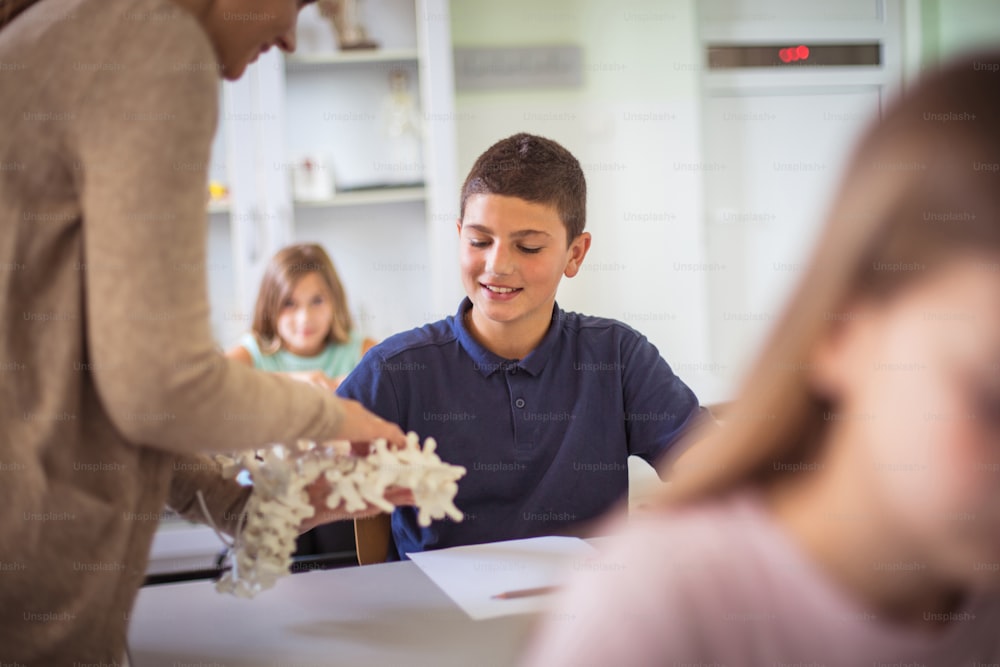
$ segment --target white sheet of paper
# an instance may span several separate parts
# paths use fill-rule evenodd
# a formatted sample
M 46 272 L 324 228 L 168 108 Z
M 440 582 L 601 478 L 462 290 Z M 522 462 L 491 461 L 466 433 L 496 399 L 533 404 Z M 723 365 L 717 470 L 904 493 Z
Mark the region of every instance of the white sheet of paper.
M 458 547 L 418 553 L 407 554 L 424 573 L 473 619 L 478 620 L 500 616 L 541 611 L 552 601 L 552 593 L 511 599 L 497 599 L 492 596 L 507 592 L 557 585 L 563 582 L 574 560 L 586 559 L 598 553 L 595 549 L 579 538 L 555 536 L 541 537 Z

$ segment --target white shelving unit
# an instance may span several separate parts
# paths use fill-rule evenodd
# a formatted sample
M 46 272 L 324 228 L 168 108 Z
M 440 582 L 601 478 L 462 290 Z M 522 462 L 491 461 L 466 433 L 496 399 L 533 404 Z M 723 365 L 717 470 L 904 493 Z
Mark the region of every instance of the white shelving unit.
M 239 82 L 224 84 L 217 152 L 225 166 L 221 178 L 216 164 L 213 178 L 227 182 L 229 200 L 210 204 L 210 282 L 214 331 L 221 345 L 228 346 L 248 327 L 263 267 L 278 248 L 297 241 L 321 242 L 334 259 L 363 334 L 379 339 L 453 311 L 461 295 L 455 259 L 458 199 L 450 25 L 447 0 L 381 0 L 361 3 L 363 22 L 378 49 L 338 51 L 317 43 L 336 39 L 312 6 L 304 9 L 300 19 L 298 52 L 287 56 L 273 51 L 262 56 Z M 418 159 L 397 170 L 385 124 L 391 72 L 404 71 L 410 95 L 416 102 L 420 134 Z M 306 157 L 329 171 L 335 186 L 330 197 L 296 200 L 291 169 Z

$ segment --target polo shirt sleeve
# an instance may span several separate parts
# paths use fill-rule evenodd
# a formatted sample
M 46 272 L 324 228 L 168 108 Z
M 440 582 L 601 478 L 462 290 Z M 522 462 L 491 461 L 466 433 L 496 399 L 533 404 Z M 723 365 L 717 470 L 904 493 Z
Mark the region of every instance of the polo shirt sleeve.
M 654 345 L 643 336 L 634 332 L 622 342 L 623 378 L 623 397 L 629 454 L 641 457 L 655 467 L 681 435 L 696 419 L 700 411 L 698 399 L 692 390 L 675 374 Z
M 366 353 L 361 361 L 339 386 L 336 392 L 339 396 L 359 401 L 365 408 L 386 420 L 399 424 L 406 431 L 406 425 L 400 422 L 401 411 L 398 398 L 387 362 L 377 346 Z

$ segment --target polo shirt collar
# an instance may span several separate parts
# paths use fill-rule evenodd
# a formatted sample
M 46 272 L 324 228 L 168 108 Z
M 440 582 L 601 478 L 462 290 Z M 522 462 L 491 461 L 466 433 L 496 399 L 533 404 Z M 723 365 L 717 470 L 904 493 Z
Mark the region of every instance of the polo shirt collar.
M 461 303 L 452 323 L 452 328 L 461 346 L 472 359 L 475 367 L 485 378 L 498 371 L 508 371 L 515 366 L 533 376 L 537 376 L 543 370 L 555 347 L 559 338 L 565 317 L 558 304 L 554 304 L 551 323 L 548 330 L 539 345 L 522 360 L 510 360 L 495 354 L 485 348 L 476 341 L 467 326 L 467 322 L 472 306 L 471 300 L 467 296 Z

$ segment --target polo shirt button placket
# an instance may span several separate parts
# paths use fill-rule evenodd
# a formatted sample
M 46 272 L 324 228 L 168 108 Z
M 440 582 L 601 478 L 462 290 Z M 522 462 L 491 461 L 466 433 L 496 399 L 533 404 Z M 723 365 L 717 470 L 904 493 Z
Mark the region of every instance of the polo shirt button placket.
M 524 408 L 525 404 L 525 402 L 523 398 L 519 398 L 515 400 L 515 406 L 518 408 Z

